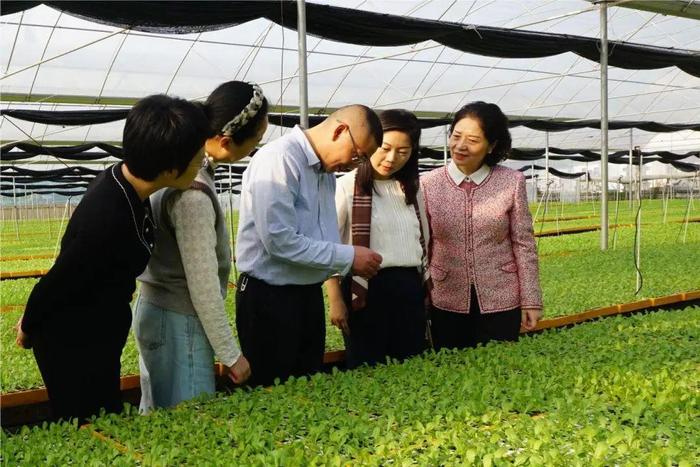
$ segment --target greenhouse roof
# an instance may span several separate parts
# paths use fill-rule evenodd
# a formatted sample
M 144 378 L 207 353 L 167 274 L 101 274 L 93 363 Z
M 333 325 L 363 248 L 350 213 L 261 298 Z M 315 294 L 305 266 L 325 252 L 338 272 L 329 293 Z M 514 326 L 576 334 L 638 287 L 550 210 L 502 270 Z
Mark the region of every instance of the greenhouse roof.
M 339 11 L 332 2 L 307 2 L 308 11 L 324 11 L 321 20 L 309 13 L 308 37 L 309 107 L 319 113 L 350 103 L 361 102 L 379 109 L 404 107 L 426 117 L 445 117 L 469 101 L 482 100 L 498 103 L 511 118 L 546 119 L 569 121 L 600 119 L 600 66 L 589 49 L 599 35 L 599 7 L 584 0 L 360 1 L 345 4 L 357 18 L 375 18 L 363 28 L 348 20 L 346 27 L 329 28 Z M 3 2 L 3 14 L 0 32 L 4 44 L 13 44 L 1 58 L 2 109 L 59 110 L 122 109 L 144 95 L 166 92 L 190 99 L 202 99 L 222 81 L 236 79 L 260 82 L 274 109 L 295 112 L 298 108 L 297 32 L 277 24 L 288 24 L 296 2 L 225 2 L 243 19 L 236 25 L 219 24 L 216 28 L 188 28 L 181 25 L 171 30 L 164 26 L 128 28 L 121 17 L 96 18 L 77 10 L 89 8 L 89 2 L 58 2 L 50 6 L 27 2 Z M 618 6 L 641 2 L 609 2 L 608 20 L 610 45 L 609 92 L 609 120 L 651 121 L 663 124 L 694 124 L 700 122 L 700 24 L 697 20 Z M 120 141 L 123 121 L 81 126 L 46 125 L 2 118 L 2 141 Z M 695 131 L 657 141 L 656 133 L 635 128 L 632 141 L 646 150 L 692 151 L 700 148 L 700 133 Z M 586 127 L 548 135 L 550 147 L 600 149 L 600 130 Z M 546 132 L 522 126 L 512 129 L 515 147 L 542 148 Z M 384 13 L 393 28 L 411 26 L 412 36 L 402 29 L 401 45 L 371 45 L 399 34 L 388 27 L 383 35 L 376 12 Z M 610 130 L 610 150 L 629 149 L 630 129 Z M 422 145 L 441 147 L 444 140 L 444 126 L 424 130 Z M 442 37 L 440 32 L 456 23 L 460 40 Z M 166 7 L 153 1 L 142 12 L 160 15 Z M 583 51 L 551 54 L 558 40 L 565 47 Z M 102 3 L 102 16 L 118 10 L 119 3 Z M 265 140 L 275 137 L 287 129 L 271 125 Z M 330 39 L 347 33 L 347 29 L 358 31 L 342 42 Z M 205 13 L 212 2 L 196 2 Z M 616 64 L 651 69 L 640 70 L 611 65 Z M 633 59 L 625 58 L 624 51 L 634 51 Z M 431 24 L 428 37 L 421 33 Z M 518 42 L 533 37 L 531 44 Z

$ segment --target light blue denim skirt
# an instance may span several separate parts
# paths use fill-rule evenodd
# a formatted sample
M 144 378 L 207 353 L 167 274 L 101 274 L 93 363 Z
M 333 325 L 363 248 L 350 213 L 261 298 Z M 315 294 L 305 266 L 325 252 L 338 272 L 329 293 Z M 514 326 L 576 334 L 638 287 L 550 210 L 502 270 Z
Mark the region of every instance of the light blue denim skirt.
M 204 394 L 214 394 L 215 388 L 214 353 L 198 317 L 161 308 L 138 297 L 133 323 L 133 328 L 139 352 L 141 395 L 140 410 L 145 413 L 156 407 L 169 407 Z

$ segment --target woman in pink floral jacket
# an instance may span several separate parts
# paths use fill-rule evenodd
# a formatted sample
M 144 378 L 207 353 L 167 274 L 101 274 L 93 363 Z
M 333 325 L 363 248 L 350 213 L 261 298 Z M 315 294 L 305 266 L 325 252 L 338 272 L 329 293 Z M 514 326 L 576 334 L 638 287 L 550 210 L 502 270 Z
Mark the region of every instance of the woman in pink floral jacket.
M 458 111 L 451 125 L 449 145 L 452 159 L 449 165 L 432 171 L 421 178 L 430 228 L 430 269 L 433 285 L 431 293 L 431 329 L 435 349 L 472 347 L 493 340 L 513 341 L 518 339 L 520 328 L 532 329 L 541 317 L 542 305 L 536 246 L 528 206 L 524 176 L 519 172 L 496 164 L 507 158 L 512 147 L 507 118 L 496 104 L 473 102 Z

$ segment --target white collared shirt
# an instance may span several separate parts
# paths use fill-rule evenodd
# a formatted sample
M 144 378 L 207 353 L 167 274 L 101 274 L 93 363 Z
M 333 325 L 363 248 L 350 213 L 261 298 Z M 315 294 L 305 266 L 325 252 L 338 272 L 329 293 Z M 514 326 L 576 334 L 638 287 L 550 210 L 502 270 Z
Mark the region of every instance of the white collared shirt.
M 414 205 L 406 205 L 406 198 L 399 182 L 394 178 L 387 180 L 373 180 L 373 186 L 370 231 L 370 248 L 383 256 L 381 268 L 396 267 L 420 267 L 422 263 L 423 251 L 420 241 L 422 228 L 427 245 L 430 238 L 422 192 L 418 190 L 417 195 L 422 226 L 420 228 Z M 355 181 L 357 170 L 353 170 L 337 179 L 335 200 L 341 241 L 346 244 L 352 244 L 352 210 Z
M 488 177 L 491 169 L 487 164 L 483 164 L 480 168 L 470 175 L 464 174 L 457 166 L 454 161 L 450 161 L 447 169 L 450 176 L 458 187 L 465 179 L 479 185 Z

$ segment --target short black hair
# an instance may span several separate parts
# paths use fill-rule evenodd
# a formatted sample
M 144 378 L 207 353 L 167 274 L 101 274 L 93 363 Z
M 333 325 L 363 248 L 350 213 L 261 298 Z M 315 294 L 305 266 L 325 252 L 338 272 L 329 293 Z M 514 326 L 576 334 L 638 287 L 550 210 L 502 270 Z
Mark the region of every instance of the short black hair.
M 498 105 L 481 101 L 475 101 L 464 106 L 456 113 L 450 126 L 450 134 L 453 132 L 454 128 L 459 121 L 466 117 L 471 117 L 476 119 L 480 122 L 480 126 L 489 144 L 496 143 L 492 151 L 485 157 L 484 161 L 488 166 L 492 167 L 509 157 L 512 143 L 507 116 L 502 112 Z
M 210 122 L 210 128 L 214 135 L 221 134 L 223 127 L 242 111 L 249 103 L 253 95 L 253 86 L 249 83 L 238 81 L 229 81 L 218 86 L 209 96 L 204 104 L 205 110 Z M 245 141 L 255 136 L 266 118 L 268 113 L 268 101 L 264 96 L 262 104 L 256 115 L 245 124 L 239 128 L 230 136 L 234 142 L 239 145 Z
M 175 169 L 180 176 L 184 172 L 211 134 L 208 120 L 203 110 L 202 105 L 162 94 L 145 97 L 137 102 L 128 113 L 123 134 L 123 159 L 132 175 L 147 181 L 153 181 L 163 172 Z
M 376 112 L 367 106 L 360 104 L 352 104 L 341 107 L 330 115 L 334 117 L 340 115 L 342 111 L 359 111 L 361 117 L 365 120 L 366 126 L 366 130 L 378 146 L 382 144 L 383 140 L 383 133 L 382 124 Z
M 380 112 L 378 116 L 381 123 L 383 132 L 396 131 L 402 132 L 408 135 L 411 141 L 411 153 L 409 158 L 401 169 L 391 176 L 400 183 L 408 205 L 416 204 L 419 181 L 419 171 L 418 163 L 420 156 L 420 143 L 421 129 L 417 117 L 409 111 L 401 109 L 391 109 Z M 374 176 L 371 162 L 367 161 L 358 167 L 357 175 L 361 192 L 369 196 L 374 188 L 373 180 Z

